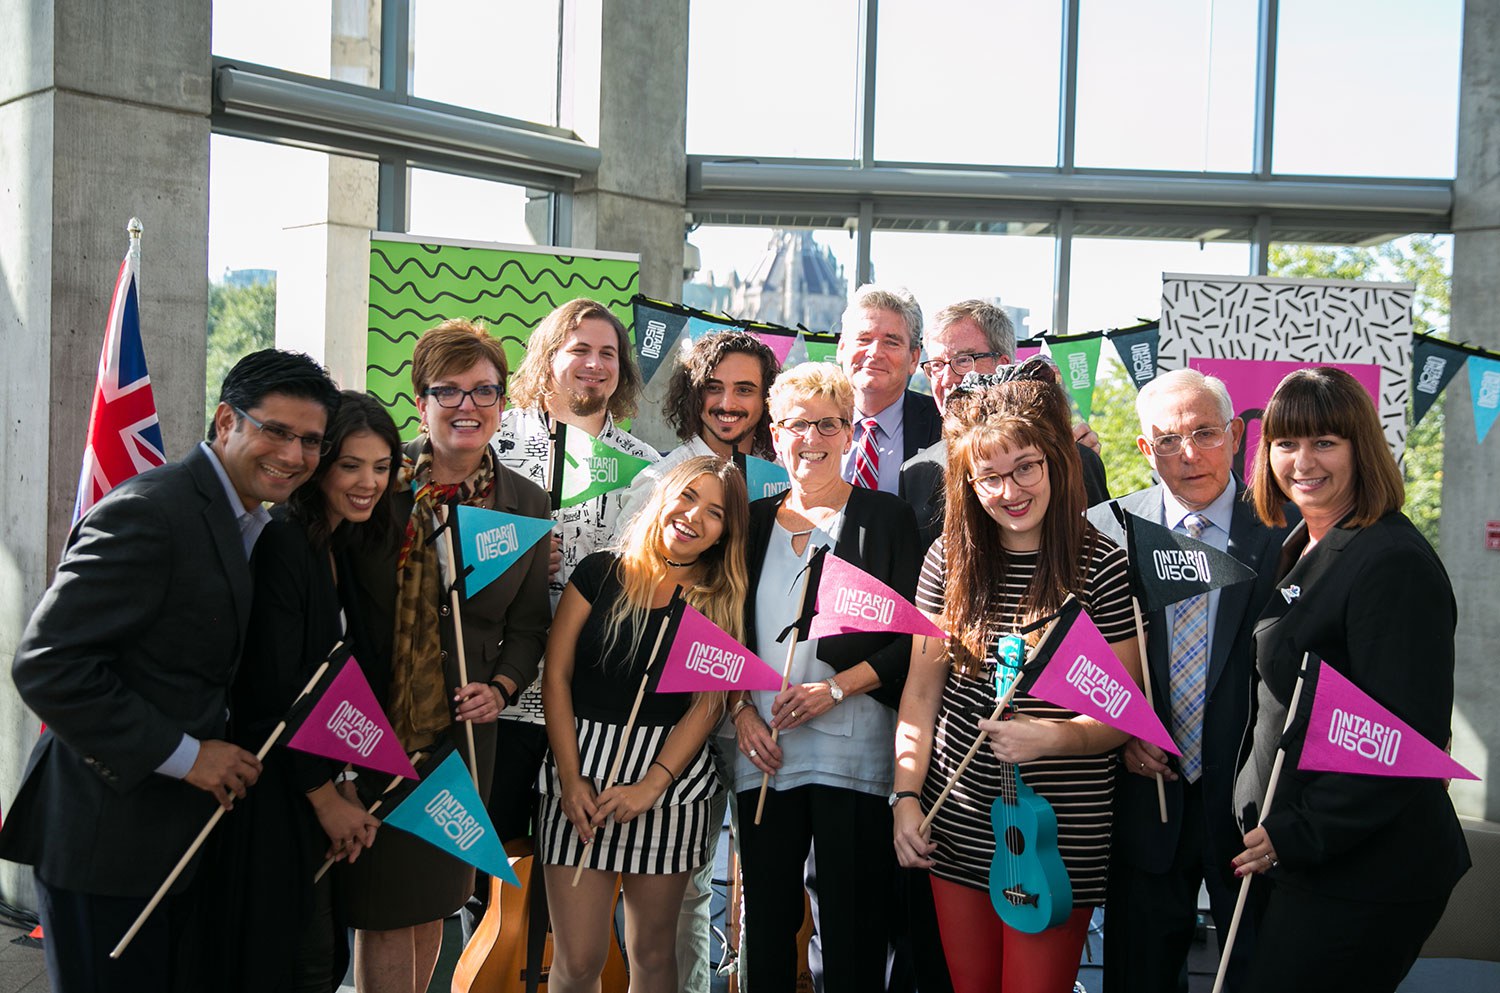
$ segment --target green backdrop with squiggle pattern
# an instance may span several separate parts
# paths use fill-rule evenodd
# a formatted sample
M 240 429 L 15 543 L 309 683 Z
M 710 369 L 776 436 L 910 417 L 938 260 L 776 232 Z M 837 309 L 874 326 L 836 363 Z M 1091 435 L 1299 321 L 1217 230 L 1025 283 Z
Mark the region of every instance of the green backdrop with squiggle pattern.
M 638 291 L 639 264 L 636 260 L 553 254 L 510 247 L 483 248 L 434 242 L 421 243 L 372 237 L 370 255 L 370 294 L 367 345 L 367 390 L 388 408 L 405 439 L 416 436 L 418 420 L 409 378 L 413 346 L 422 332 L 448 318 L 480 319 L 503 344 L 512 371 L 520 364 L 530 333 L 554 307 L 583 295 L 601 302 L 630 328 L 632 321 L 631 297 Z

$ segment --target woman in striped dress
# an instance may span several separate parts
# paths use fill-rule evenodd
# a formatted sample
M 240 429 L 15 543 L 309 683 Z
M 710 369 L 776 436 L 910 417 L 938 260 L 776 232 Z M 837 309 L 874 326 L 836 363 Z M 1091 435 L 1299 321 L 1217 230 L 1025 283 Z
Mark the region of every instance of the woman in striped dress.
M 748 515 L 745 481 L 733 463 L 710 456 L 685 460 L 668 473 L 622 537 L 620 553 L 598 552 L 580 561 L 562 595 L 549 638 L 543 677 L 543 698 L 550 749 L 542 771 L 539 834 L 555 943 L 548 988 L 555 993 L 597 989 L 611 932 L 615 874 L 622 874 L 632 992 L 676 992 L 675 925 L 690 872 L 704 864 L 708 836 L 719 828 L 708 815 L 711 797 L 720 789 L 705 742 L 722 715 L 722 694 L 645 694 L 627 741 L 623 733 L 674 590 L 680 587 L 687 602 L 741 641 L 746 590 L 745 543 Z M 602 789 L 618 753 L 624 750 L 616 785 Z M 580 860 L 585 868 L 576 888 L 571 883 Z
M 926 555 L 916 604 L 950 635 L 944 644 L 914 638 L 911 667 L 898 716 L 894 805 L 895 850 L 903 866 L 929 868 L 940 930 L 955 993 L 999 990 L 1003 993 L 1064 993 L 1071 990 L 1092 911 L 1103 899 L 1111 822 L 1113 754 L 1127 736 L 1094 720 L 1018 693 L 1012 719 L 989 724 L 996 700 L 994 647 L 999 639 L 1055 612 L 1069 593 L 1076 595 L 1133 677 L 1140 679 L 1124 552 L 1085 521 L 1081 468 L 1071 434 L 1067 402 L 1050 365 L 1029 363 L 1007 380 L 963 386 L 950 401 L 944 427 L 949 454 L 945 532 Z M 1058 849 L 1072 889 L 1072 913 L 1059 925 L 1027 934 L 1002 922 L 988 895 L 990 866 L 997 847 L 989 813 L 1015 772 L 1056 812 Z M 925 834 L 919 826 L 978 734 L 989 736 Z

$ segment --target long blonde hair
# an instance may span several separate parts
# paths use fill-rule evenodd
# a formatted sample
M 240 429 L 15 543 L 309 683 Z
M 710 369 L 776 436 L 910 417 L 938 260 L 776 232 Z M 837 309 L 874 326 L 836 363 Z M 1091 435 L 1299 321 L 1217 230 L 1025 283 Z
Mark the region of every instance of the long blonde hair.
M 623 593 L 607 614 L 603 656 L 607 657 L 627 624 L 633 629 L 637 643 L 644 633 L 653 593 L 669 573 L 663 551 L 662 511 L 698 479 L 706 475 L 720 480 L 724 493 L 724 528 L 719 540 L 701 554 L 706 567 L 702 580 L 682 592 L 685 600 L 740 642 L 744 640 L 744 608 L 749 588 L 745 551 L 748 531 L 748 499 L 745 479 L 734 463 L 712 455 L 686 459 L 667 472 L 621 536 L 618 551 L 618 575 Z

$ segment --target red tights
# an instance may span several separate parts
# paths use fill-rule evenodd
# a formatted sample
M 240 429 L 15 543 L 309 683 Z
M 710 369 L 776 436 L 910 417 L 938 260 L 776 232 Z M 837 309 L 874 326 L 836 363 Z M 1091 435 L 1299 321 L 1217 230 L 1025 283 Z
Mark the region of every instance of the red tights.
M 1093 909 L 1089 906 L 1075 908 L 1064 923 L 1037 934 L 1022 933 L 1004 924 L 994 910 L 987 892 L 943 880 L 934 875 L 930 878 L 943 947 L 955 993 L 1071 993 L 1079 969 L 1081 954 Z

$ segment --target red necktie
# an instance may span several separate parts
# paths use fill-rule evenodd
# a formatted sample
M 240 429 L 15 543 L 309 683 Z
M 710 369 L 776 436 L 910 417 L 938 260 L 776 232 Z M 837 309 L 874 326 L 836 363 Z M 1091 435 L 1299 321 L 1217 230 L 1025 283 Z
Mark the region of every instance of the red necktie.
M 874 418 L 867 418 L 862 422 L 863 434 L 856 448 L 852 483 L 856 485 L 873 490 L 879 490 L 879 454 L 876 446 L 875 433 L 879 425 Z

